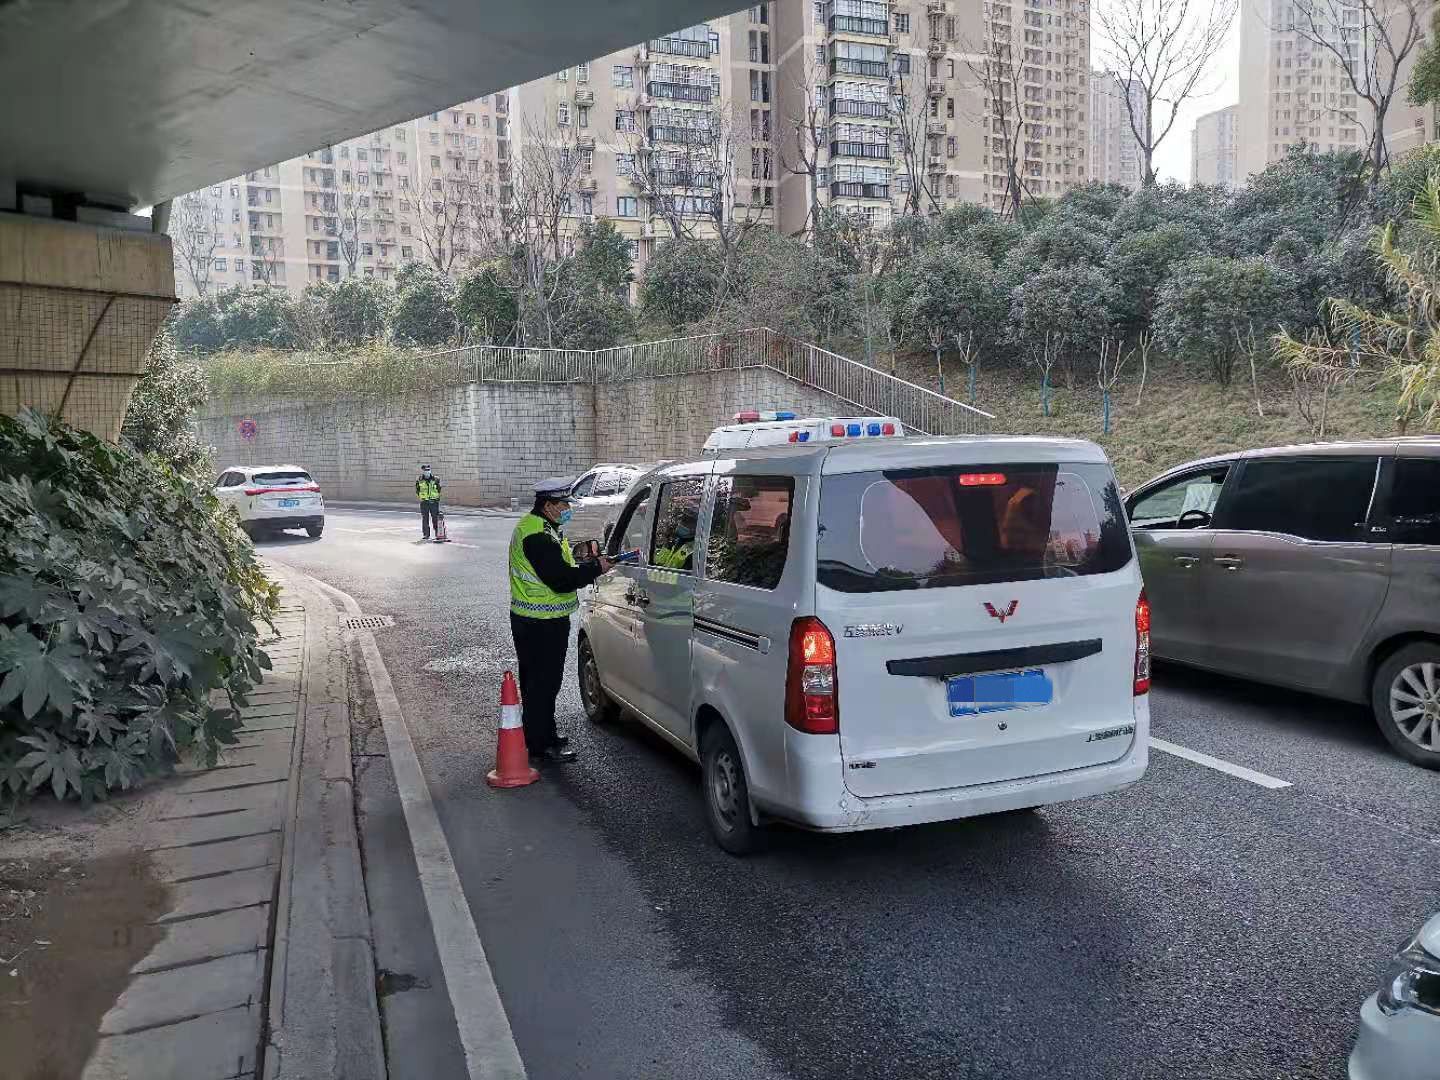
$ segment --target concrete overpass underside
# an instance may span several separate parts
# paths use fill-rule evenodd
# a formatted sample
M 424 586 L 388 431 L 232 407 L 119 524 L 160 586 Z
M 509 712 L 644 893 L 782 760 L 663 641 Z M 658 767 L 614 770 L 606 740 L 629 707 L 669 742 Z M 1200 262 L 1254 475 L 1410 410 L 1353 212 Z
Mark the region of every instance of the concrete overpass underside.
M 554 70 L 744 7 L 733 0 L 0 0 L 0 410 L 37 405 L 113 439 L 152 338 L 175 294 L 169 238 L 139 235 L 151 225 L 130 212 L 301 153 L 548 74 Z

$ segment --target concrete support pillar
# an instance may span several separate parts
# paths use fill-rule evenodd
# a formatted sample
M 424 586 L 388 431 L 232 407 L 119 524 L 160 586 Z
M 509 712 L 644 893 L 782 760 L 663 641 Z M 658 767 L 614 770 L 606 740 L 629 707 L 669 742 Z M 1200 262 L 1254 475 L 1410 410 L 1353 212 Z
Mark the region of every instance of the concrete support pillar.
M 27 406 L 58 415 L 69 423 L 111 440 L 118 438 L 133 386 L 144 370 L 149 349 L 176 296 L 170 237 L 111 227 L 0 213 L 0 411 L 12 414 Z

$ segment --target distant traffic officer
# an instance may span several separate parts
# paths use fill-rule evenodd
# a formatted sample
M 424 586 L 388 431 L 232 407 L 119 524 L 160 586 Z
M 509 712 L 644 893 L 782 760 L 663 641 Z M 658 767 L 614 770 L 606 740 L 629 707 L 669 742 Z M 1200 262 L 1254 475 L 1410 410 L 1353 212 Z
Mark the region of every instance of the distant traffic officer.
M 439 526 L 438 521 L 442 486 L 429 464 L 422 464 L 420 474 L 415 484 L 416 494 L 419 499 L 422 519 L 422 539 L 429 540 L 431 536 L 431 524 L 433 520 L 438 536 Z
M 573 481 L 553 477 L 536 485 L 533 509 L 516 524 L 509 550 L 509 573 L 511 593 L 511 627 L 518 662 L 524 733 L 530 756 L 551 761 L 573 761 L 575 753 L 567 747 L 568 738 L 556 733 L 555 704 L 561 686 L 570 632 L 570 615 L 579 608 L 577 593 L 612 567 L 604 557 L 578 565 L 561 529 L 571 517 L 569 494 Z

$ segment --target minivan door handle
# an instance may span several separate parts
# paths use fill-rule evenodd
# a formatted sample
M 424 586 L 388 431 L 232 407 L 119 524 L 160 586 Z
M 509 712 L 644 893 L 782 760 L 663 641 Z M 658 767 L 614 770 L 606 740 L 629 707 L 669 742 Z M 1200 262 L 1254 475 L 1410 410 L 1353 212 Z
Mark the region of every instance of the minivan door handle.
M 1184 555 L 1178 555 L 1173 558 L 1174 563 L 1183 568 L 1191 568 L 1197 565 L 1199 561 L 1198 556 Z
M 1224 567 L 1228 571 L 1233 573 L 1244 567 L 1244 558 L 1233 556 L 1214 557 L 1214 563 L 1218 566 Z

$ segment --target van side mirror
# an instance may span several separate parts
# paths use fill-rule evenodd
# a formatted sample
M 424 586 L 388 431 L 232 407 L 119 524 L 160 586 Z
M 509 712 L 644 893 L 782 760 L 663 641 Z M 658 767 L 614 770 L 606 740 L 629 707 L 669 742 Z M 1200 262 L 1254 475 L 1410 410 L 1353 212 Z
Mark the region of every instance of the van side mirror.
M 1211 515 L 1206 511 L 1197 509 L 1191 509 L 1181 514 L 1176 523 L 1176 527 L 1180 529 L 1188 529 L 1205 528 L 1210 526 L 1212 519 Z

